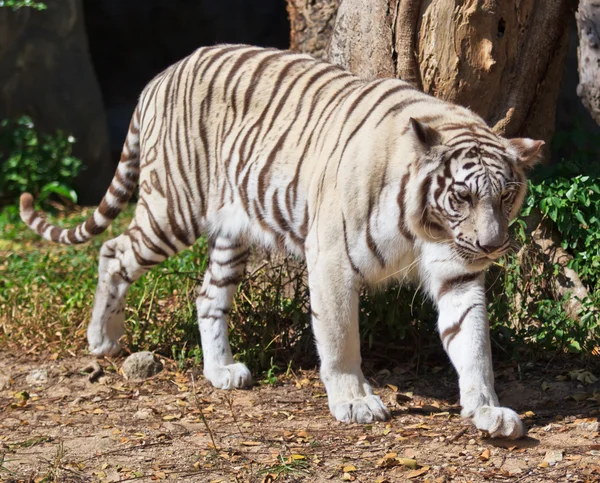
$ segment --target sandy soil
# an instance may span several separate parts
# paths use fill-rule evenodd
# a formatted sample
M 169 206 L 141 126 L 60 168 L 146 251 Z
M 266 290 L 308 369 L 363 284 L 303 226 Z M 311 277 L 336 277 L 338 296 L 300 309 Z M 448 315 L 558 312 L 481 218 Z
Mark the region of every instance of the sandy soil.
M 139 382 L 126 381 L 118 371 L 122 359 L 99 361 L 105 373 L 93 384 L 82 370 L 93 359 L 82 357 L 60 360 L 0 354 L 0 481 L 114 482 L 119 481 L 251 482 L 323 482 L 330 481 L 391 482 L 509 481 L 514 482 L 600 482 L 600 440 L 597 421 L 600 404 L 600 384 L 572 381 L 574 367 L 550 365 L 506 366 L 497 371 L 497 386 L 501 401 L 519 411 L 529 428 L 529 437 L 518 441 L 490 440 L 458 417 L 456 379 L 451 371 L 442 367 L 436 375 L 416 376 L 411 365 L 400 366 L 374 375 L 377 391 L 393 410 L 392 421 L 365 426 L 340 424 L 329 417 L 324 390 L 314 370 L 282 376 L 276 385 L 260 384 L 249 390 L 228 392 L 213 389 L 195 369 L 181 373 L 171 361 L 165 361 L 165 370 L 153 378 Z M 31 372 L 42 368 L 42 380 L 31 382 Z M 49 377 L 44 383 L 44 369 Z

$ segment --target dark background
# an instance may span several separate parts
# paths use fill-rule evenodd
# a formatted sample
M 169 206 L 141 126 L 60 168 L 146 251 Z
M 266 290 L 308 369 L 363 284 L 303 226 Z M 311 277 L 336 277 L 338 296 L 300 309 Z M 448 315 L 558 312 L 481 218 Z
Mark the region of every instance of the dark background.
M 110 140 L 111 155 L 118 161 L 123 140 L 139 95 L 145 85 L 160 71 L 191 53 L 200 46 L 222 43 L 244 43 L 286 49 L 289 45 L 289 25 L 285 0 L 83 0 L 85 26 L 88 34 L 90 54 L 99 83 L 106 109 Z

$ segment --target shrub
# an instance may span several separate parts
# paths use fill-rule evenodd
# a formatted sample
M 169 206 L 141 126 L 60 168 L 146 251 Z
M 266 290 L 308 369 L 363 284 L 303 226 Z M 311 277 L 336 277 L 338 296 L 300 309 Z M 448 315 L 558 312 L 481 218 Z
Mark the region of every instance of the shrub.
M 25 191 L 32 192 L 38 202 L 43 203 L 53 194 L 74 202 L 78 201 L 73 186 L 74 181 L 81 169 L 82 165 L 80 160 L 72 156 L 72 147 L 75 142 L 73 137 L 58 130 L 54 135 L 41 134 L 37 132 L 31 118 L 24 116 L 16 120 L 3 120 L 0 124 L 0 199 L 5 202 L 13 202 Z

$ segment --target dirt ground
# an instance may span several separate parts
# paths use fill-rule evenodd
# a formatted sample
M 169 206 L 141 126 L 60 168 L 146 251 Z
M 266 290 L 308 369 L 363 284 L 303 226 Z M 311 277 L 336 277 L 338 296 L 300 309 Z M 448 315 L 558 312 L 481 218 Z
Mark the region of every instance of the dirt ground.
M 314 371 L 303 371 L 280 377 L 276 384 L 259 384 L 248 390 L 230 392 L 212 389 L 197 369 L 180 373 L 174 363 L 165 360 L 165 369 L 155 377 L 141 382 L 126 381 L 118 371 L 123 359 L 99 360 L 105 374 L 93 383 L 82 370 L 94 359 L 76 356 L 65 360 L 0 353 L 0 481 L 116 482 L 160 480 L 194 482 L 310 482 L 345 481 L 368 482 L 497 482 L 600 481 L 600 439 L 598 431 L 600 383 L 587 381 L 582 368 L 553 364 L 497 367 L 497 388 L 502 402 L 520 412 L 529 429 L 529 437 L 518 441 L 490 440 L 458 417 L 456 376 L 447 368 L 438 368 L 438 373 L 418 377 L 413 366 L 404 365 L 371 375 L 378 392 L 394 411 L 392 421 L 365 426 L 347 425 L 334 421 L 329 414 L 323 387 Z M 36 381 L 32 381 L 32 370 L 42 369 Z

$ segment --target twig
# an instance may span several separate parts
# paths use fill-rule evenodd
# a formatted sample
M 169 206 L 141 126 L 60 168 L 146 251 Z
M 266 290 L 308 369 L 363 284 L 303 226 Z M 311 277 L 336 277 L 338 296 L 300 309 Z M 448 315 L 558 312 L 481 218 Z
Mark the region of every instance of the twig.
M 449 443 L 453 443 L 466 433 L 468 430 L 468 428 L 464 428 L 461 430 L 455 435 L 451 438 L 447 440 Z
M 89 374 L 88 377 L 89 382 L 96 382 L 103 373 L 103 369 L 95 359 L 86 366 L 81 371 Z
M 211 439 L 214 449 L 217 450 L 219 449 L 216 444 L 212 430 L 209 426 L 207 421 L 202 410 L 201 404 L 197 396 L 195 386 L 195 380 L 193 374 L 191 375 L 193 394 L 197 407 L 200 412 L 201 419 L 206 427 Z
M 243 432 L 234 413 L 233 408 L 233 403 L 232 398 L 228 395 L 225 396 L 225 401 L 226 401 L 230 410 L 232 417 L 237 428 L 241 436 L 244 436 Z

